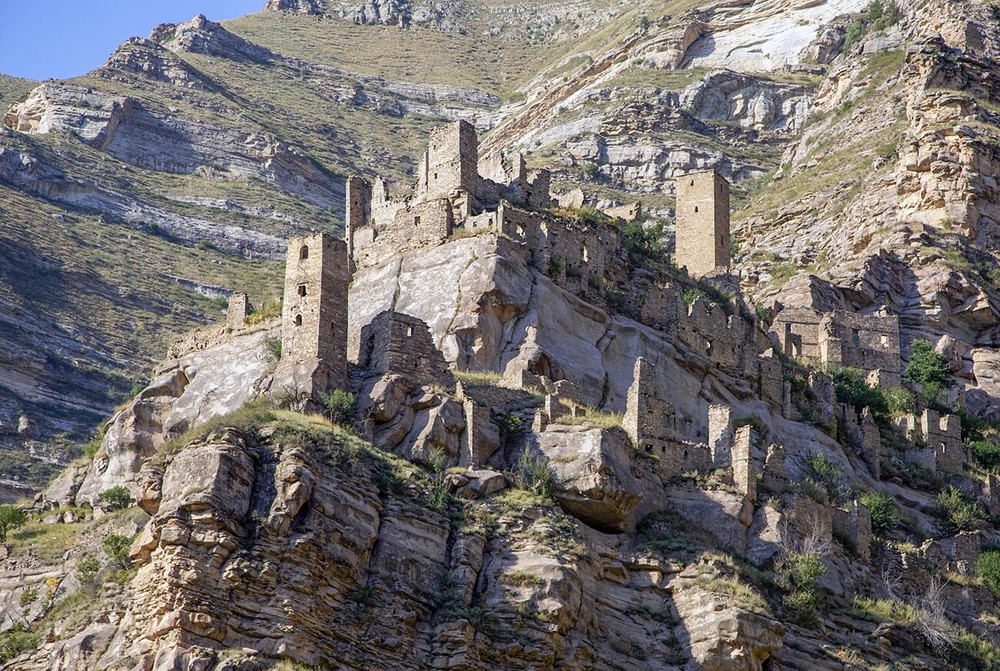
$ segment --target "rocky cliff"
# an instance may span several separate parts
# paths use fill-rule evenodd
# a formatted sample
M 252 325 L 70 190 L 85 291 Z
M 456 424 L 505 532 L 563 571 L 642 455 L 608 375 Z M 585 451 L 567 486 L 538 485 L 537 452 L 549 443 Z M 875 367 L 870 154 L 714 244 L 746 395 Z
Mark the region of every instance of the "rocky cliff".
M 998 31 L 994 8 L 981 2 L 795 2 L 358 3 L 271 0 L 261 14 L 220 25 L 200 16 L 125 42 L 99 69 L 73 81 L 0 82 L 5 111 L 0 156 L 0 500 L 35 494 L 60 471 L 0 549 L 0 663 L 12 669 L 564 668 L 579 669 L 990 669 L 996 667 L 997 422 L 1000 418 L 995 150 Z M 355 406 L 330 396 L 299 413 L 272 381 L 284 323 L 264 303 L 277 293 L 286 237 L 306 229 L 342 233 L 347 174 L 387 175 L 391 197 L 407 197 L 427 131 L 455 118 L 472 121 L 484 135 L 479 154 L 521 152 L 529 169 L 550 168 L 558 203 L 528 209 L 541 234 L 498 220 L 424 241 L 414 235 L 385 257 L 357 255 L 347 314 Z M 715 169 L 734 181 L 733 277 L 697 281 L 671 265 L 676 178 L 698 169 Z M 418 368 L 402 372 L 375 365 L 373 328 L 398 314 L 434 349 L 396 352 Z M 214 318 L 233 291 L 249 291 L 259 313 L 192 332 L 167 349 L 168 337 Z M 84 457 L 64 470 L 80 439 L 101 424 Z

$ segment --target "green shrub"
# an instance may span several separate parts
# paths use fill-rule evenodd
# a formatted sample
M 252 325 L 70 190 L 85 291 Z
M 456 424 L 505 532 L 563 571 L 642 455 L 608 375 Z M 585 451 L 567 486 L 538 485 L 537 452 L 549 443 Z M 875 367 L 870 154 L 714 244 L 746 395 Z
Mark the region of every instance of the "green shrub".
M 690 307 L 694 302 L 700 298 L 707 298 L 707 296 L 703 290 L 696 288 L 689 288 L 681 292 L 681 297 L 686 306 Z
M 838 402 L 849 404 L 859 411 L 866 407 L 870 408 L 874 414 L 885 415 L 888 411 L 888 406 L 885 397 L 881 391 L 868 385 L 865 372 L 859 369 L 850 367 L 841 367 L 833 372 L 833 380 L 835 385 Z
M 118 485 L 100 493 L 99 498 L 107 503 L 109 508 L 113 510 L 127 508 L 131 505 L 132 497 L 130 490 L 125 485 Z
M 843 50 L 848 51 L 857 44 L 871 31 L 877 31 L 884 30 L 896 24 L 904 17 L 894 0 L 874 0 L 868 6 L 846 29 Z
M 334 423 L 341 424 L 348 424 L 353 417 L 356 405 L 356 399 L 354 394 L 340 389 L 336 389 L 330 392 L 320 395 L 320 400 L 326 414 Z
M 989 471 L 997 471 L 1000 467 L 1000 444 L 991 440 L 976 440 L 969 443 L 969 447 L 972 459 L 977 466 Z
M 953 486 L 949 486 L 947 490 L 940 493 L 937 498 L 939 509 L 939 515 L 947 532 L 974 531 L 981 529 L 986 524 L 987 516 L 981 507 L 976 503 L 967 499 L 962 492 Z
M 983 582 L 995 592 L 1000 593 L 1000 549 L 995 548 L 983 551 L 979 558 L 977 568 L 977 574 L 983 581 Z
M 631 254 L 640 259 L 647 259 L 659 257 L 663 254 L 664 248 L 661 240 L 664 234 L 664 225 L 662 221 L 658 221 L 648 226 L 637 220 L 623 224 L 620 229 Z
M 908 390 L 900 387 L 896 387 L 885 391 L 883 394 L 889 415 L 893 417 L 899 417 L 909 414 L 914 414 L 917 408 L 914 394 Z
M 278 363 L 280 361 L 282 354 L 282 341 L 280 337 L 270 337 L 265 340 L 265 360 L 269 365 Z
M 818 581 L 828 571 L 819 552 L 800 552 L 789 554 L 782 563 L 779 570 L 779 580 L 787 591 L 782 600 L 783 605 L 791 619 L 800 624 L 812 624 L 816 619 L 816 610 L 818 598 Z
M 99 560 L 93 557 L 87 556 L 79 561 L 76 568 L 77 576 L 80 583 L 84 585 L 92 585 L 101 567 Z
M 108 558 L 122 569 L 129 569 L 132 565 L 129 556 L 129 549 L 133 540 L 132 536 L 111 533 L 106 536 L 103 542 L 103 547 Z
M 22 609 L 29 607 L 38 600 L 40 590 L 36 587 L 32 587 L 30 588 L 25 588 L 20 596 L 19 603 Z
M 838 466 L 823 453 L 816 453 L 806 458 L 806 479 L 816 485 L 825 495 L 827 501 L 835 503 L 845 499 L 847 492 L 847 488 Z
M 0 663 L 4 663 L 26 652 L 36 649 L 41 639 L 40 633 L 34 633 L 29 630 L 27 626 L 22 623 L 16 623 L 11 629 L 0 635 Z
M 860 496 L 860 502 L 869 508 L 871 513 L 871 524 L 873 534 L 878 537 L 884 537 L 890 534 L 899 525 L 901 517 L 899 508 L 895 500 L 890 494 L 883 492 L 866 492 Z
M 0 542 L 6 542 L 8 532 L 12 531 L 22 526 L 27 523 L 28 517 L 25 511 L 15 505 L 9 504 L 2 504 L 0 507 Z
M 497 422 L 504 433 L 508 436 L 515 436 L 520 434 L 524 428 L 522 418 L 513 414 L 504 414 L 498 417 Z
M 526 490 L 545 497 L 549 496 L 551 487 L 551 475 L 548 460 L 542 455 L 533 453 L 526 449 L 521 454 L 511 475 L 511 479 L 515 486 L 521 489 Z
M 926 340 L 914 340 L 912 344 L 912 354 L 902 374 L 902 380 L 923 386 L 929 385 L 939 388 L 945 388 L 951 386 L 952 382 L 947 358 L 935 351 L 932 343 Z M 925 392 L 924 396 L 930 396 Z

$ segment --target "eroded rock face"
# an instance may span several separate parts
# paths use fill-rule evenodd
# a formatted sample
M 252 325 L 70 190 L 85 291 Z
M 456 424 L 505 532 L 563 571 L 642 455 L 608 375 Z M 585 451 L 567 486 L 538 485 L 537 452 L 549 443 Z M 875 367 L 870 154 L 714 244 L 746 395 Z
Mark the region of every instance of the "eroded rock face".
M 141 567 L 131 587 L 134 595 L 126 612 L 83 631 L 52 654 L 66 669 L 91 668 L 123 669 L 136 662 L 149 669 L 201 668 L 270 668 L 276 656 L 304 664 L 349 669 L 369 669 L 372 658 L 395 669 L 462 668 L 479 671 L 501 663 L 534 668 L 559 662 L 581 670 L 599 659 L 602 670 L 659 669 L 683 658 L 720 671 L 755 671 L 781 644 L 781 627 L 702 589 L 700 580 L 716 571 L 709 565 L 684 573 L 648 554 L 635 556 L 601 533 L 589 538 L 554 510 L 511 512 L 493 533 L 474 527 L 452 528 L 445 516 L 421 505 L 415 484 L 397 490 L 376 486 L 382 466 L 361 453 L 350 456 L 335 441 L 303 448 L 293 436 L 265 428 L 258 440 L 224 429 L 166 459 L 159 485 L 163 495 L 158 510 L 132 545 L 132 557 Z M 499 476 L 484 471 L 474 477 L 487 483 Z
M 371 382 L 361 393 L 359 410 L 370 439 L 373 443 L 397 452 L 400 456 L 426 466 L 449 467 L 458 464 L 461 436 L 467 425 L 463 408 L 452 396 L 419 385 L 399 375 L 388 375 Z
M 736 121 L 741 127 L 759 130 L 795 132 L 804 126 L 810 108 L 809 101 L 813 92 L 810 87 L 784 85 L 729 71 L 717 71 L 708 75 L 699 82 L 685 89 L 680 98 L 680 104 L 702 120 Z
M 277 336 L 277 330 L 262 328 L 186 354 L 161 366 L 150 384 L 113 420 L 104 437 L 101 447 L 75 497 L 77 504 L 97 504 L 101 492 L 121 484 L 129 486 L 137 500 L 143 500 L 143 488 L 136 479 L 144 463 L 168 440 L 197 424 L 240 408 L 259 390 L 271 365 L 267 354 L 266 341 Z M 51 493 L 58 499 L 61 495 L 61 487 Z
M 4 118 L 4 125 L 16 131 L 31 134 L 44 134 L 58 130 L 69 130 L 85 142 L 99 149 L 105 149 L 120 122 L 130 114 L 135 104 L 134 100 L 124 96 L 117 96 L 81 87 L 51 83 L 45 83 L 33 90 L 21 101 L 12 105 Z

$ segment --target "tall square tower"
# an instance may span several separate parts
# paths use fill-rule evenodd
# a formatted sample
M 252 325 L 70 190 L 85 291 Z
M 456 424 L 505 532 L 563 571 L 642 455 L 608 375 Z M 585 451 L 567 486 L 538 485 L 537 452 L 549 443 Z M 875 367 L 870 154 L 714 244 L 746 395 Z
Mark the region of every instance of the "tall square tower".
M 427 149 L 419 166 L 418 185 L 418 200 L 427 200 L 450 197 L 455 191 L 462 191 L 474 198 L 479 177 L 478 170 L 478 139 L 475 127 L 465 121 L 458 121 L 445 127 L 433 131 L 430 136 Z
M 290 239 L 287 253 L 282 321 L 282 355 L 275 372 L 272 391 L 292 393 L 299 397 L 314 397 L 333 388 L 344 388 L 347 383 L 347 340 L 348 294 L 350 275 L 347 242 L 322 233 Z
M 713 170 L 704 172 L 691 173 L 676 180 L 676 251 L 674 260 L 677 267 L 686 267 L 690 276 L 697 278 L 714 271 L 730 268 L 730 183 L 721 175 Z

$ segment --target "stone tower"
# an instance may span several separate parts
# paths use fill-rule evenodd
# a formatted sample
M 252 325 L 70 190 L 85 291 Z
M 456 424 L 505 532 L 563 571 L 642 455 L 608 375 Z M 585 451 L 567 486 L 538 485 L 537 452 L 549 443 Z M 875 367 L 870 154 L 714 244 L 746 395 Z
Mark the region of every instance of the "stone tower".
M 354 232 L 359 228 L 366 226 L 370 223 L 371 217 L 372 185 L 366 180 L 358 176 L 352 176 L 347 180 L 346 190 L 345 216 L 349 258 L 353 259 L 353 247 Z
M 287 252 L 282 327 L 282 355 L 275 372 L 272 393 L 292 393 L 299 399 L 314 398 L 320 393 L 336 388 L 344 388 L 347 383 L 347 350 L 348 289 L 350 281 L 349 260 L 346 241 L 322 233 L 290 240 Z
M 458 121 L 445 127 L 433 131 L 430 136 L 427 150 L 423 156 L 419 168 L 417 200 L 429 200 L 437 198 L 449 198 L 456 192 L 463 192 L 471 198 L 475 197 L 478 180 L 478 140 L 475 128 L 467 121 Z
M 676 182 L 676 247 L 675 262 L 678 267 L 686 267 L 690 276 L 698 278 L 717 270 L 728 270 L 730 266 L 730 207 L 729 182 L 717 172 L 713 171 L 693 173 L 679 178 Z

